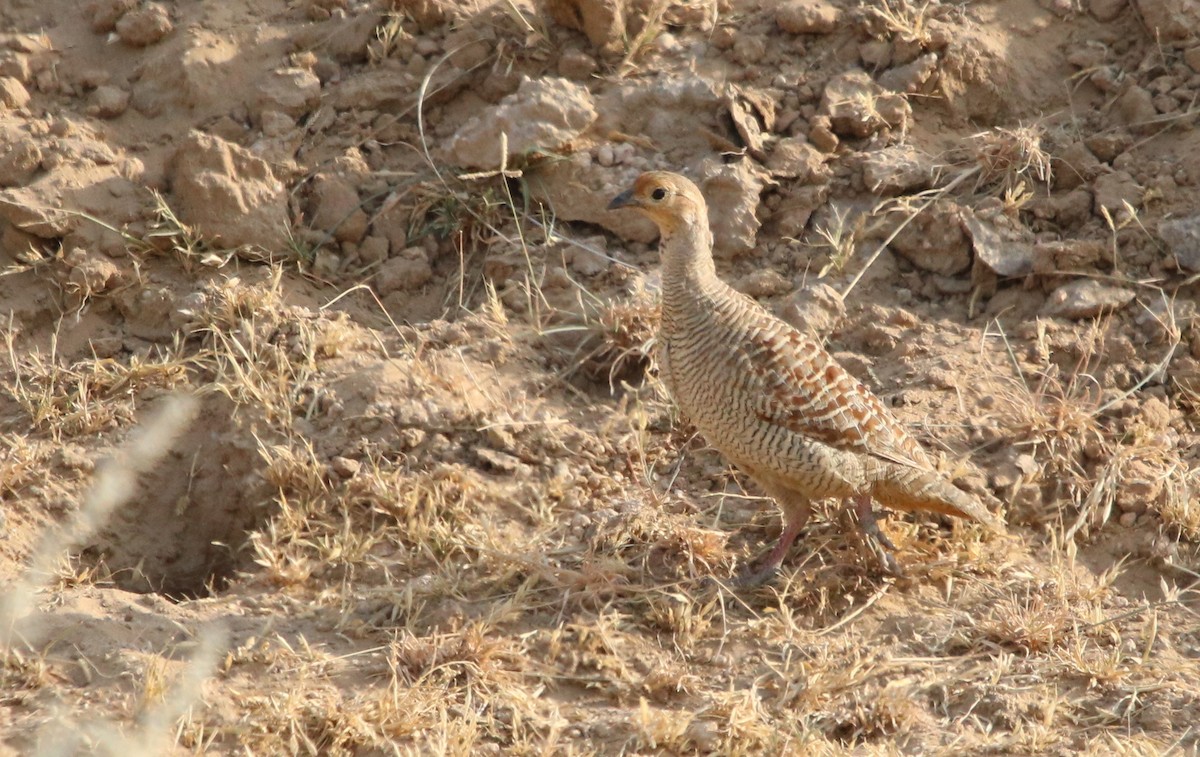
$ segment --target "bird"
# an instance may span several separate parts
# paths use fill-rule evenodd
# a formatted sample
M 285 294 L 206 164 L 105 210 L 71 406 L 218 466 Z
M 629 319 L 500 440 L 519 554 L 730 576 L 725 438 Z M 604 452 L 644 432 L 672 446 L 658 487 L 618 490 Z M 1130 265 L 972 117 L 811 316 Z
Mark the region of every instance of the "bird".
M 840 365 L 815 338 L 769 313 L 759 303 L 728 285 L 716 273 L 707 205 L 697 185 L 679 174 L 652 170 L 638 176 L 631 187 L 612 198 L 608 210 L 634 210 L 658 225 L 661 266 L 661 314 L 655 351 L 659 375 L 682 415 L 702 434 L 707 442 L 754 481 L 782 509 L 783 527 L 779 540 L 754 569 L 737 580 L 750 588 L 771 581 L 810 516 L 813 501 L 837 497 L 856 513 L 860 529 L 884 556 L 885 569 L 900 572 L 892 555 L 896 548 L 879 528 L 872 501 L 903 511 L 927 511 L 976 520 L 992 532 L 1004 533 L 1003 523 L 974 496 L 954 486 L 938 472 L 925 450 L 873 392 Z

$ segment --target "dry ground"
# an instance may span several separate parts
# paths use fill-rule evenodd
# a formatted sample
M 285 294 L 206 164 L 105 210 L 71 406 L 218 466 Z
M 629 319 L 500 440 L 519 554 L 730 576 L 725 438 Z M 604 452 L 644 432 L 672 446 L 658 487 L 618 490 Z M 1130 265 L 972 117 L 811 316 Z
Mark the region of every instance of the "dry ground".
M 0 751 L 11 754 L 952 753 L 1188 753 L 1200 750 L 1200 423 L 1200 216 L 1200 18 L 1185 0 L 791 2 L 210 0 L 178 2 L 11 0 L 0 12 L 0 275 L 4 344 L 0 370 L 0 575 L 3 579 Z M 775 586 L 739 593 L 725 586 L 779 531 L 778 514 L 674 414 L 651 364 L 657 265 L 651 229 L 601 208 L 641 169 L 682 170 L 701 182 L 713 206 L 721 274 L 793 323 L 819 331 L 833 352 L 907 420 L 960 484 L 990 498 L 1011 526 L 1004 539 L 924 517 L 886 520 L 908 577 L 883 577 L 831 505 L 809 526 Z

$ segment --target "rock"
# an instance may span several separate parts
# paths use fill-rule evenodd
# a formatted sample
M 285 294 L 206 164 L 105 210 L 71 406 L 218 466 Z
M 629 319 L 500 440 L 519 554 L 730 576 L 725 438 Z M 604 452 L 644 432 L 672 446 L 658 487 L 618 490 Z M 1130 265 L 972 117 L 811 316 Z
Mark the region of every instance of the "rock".
M 1133 143 L 1133 138 L 1129 133 L 1122 131 L 1110 131 L 1087 137 L 1084 141 L 1086 147 L 1100 161 L 1111 164 L 1115 159 L 1131 147 Z
M 1098 20 L 1104 22 L 1108 22 L 1116 19 L 1128 4 L 1127 0 L 1088 0 L 1088 9 L 1093 16 Z
M 1054 185 L 1055 189 L 1071 190 L 1091 181 L 1102 171 L 1100 162 L 1083 142 L 1077 141 L 1071 143 L 1057 155 L 1053 156 L 1051 165 Z
M 864 183 L 873 192 L 886 196 L 894 196 L 928 188 L 933 178 L 933 166 L 928 158 L 909 145 L 896 145 L 868 152 L 864 156 L 862 166 Z
M 1097 240 L 1076 240 L 1070 240 L 1043 242 L 1034 245 L 1032 251 L 1032 271 L 1039 275 L 1047 275 L 1067 273 L 1078 273 L 1093 270 L 1110 250 L 1105 243 Z
M 926 85 L 938 70 L 939 58 L 938 54 L 930 52 L 923 55 L 908 64 L 887 70 L 879 76 L 879 84 L 884 88 L 894 93 L 907 94 L 914 94 L 922 91 Z
M 168 164 L 167 176 L 171 186 L 172 205 L 182 221 L 191 226 L 203 237 L 225 247 L 256 245 L 268 250 L 281 251 L 287 248 L 289 241 L 289 220 L 286 188 L 274 175 L 269 165 L 243 148 L 213 136 L 193 131 L 182 140 Z
M 573 48 L 569 48 L 559 57 L 558 70 L 559 75 L 569 79 L 586 80 L 598 69 L 598 64 L 595 58 L 583 51 Z
M 1152 95 L 1146 90 L 1135 84 L 1131 84 L 1114 101 L 1113 108 L 1125 125 L 1137 130 L 1147 127 L 1154 127 L 1153 120 L 1157 118 L 1158 112 L 1154 104 Z
M 831 78 L 823 92 L 820 112 L 829 116 L 832 131 L 838 135 L 862 139 L 868 137 L 886 127 L 905 132 L 911 115 L 911 107 L 903 96 L 883 90 L 865 71 L 850 71 Z
M 1127 212 L 1125 208 L 1126 204 L 1135 209 L 1141 205 L 1145 190 L 1126 171 L 1114 171 L 1097 177 L 1093 185 L 1093 211 L 1098 217 L 1103 217 L 1102 209 L 1106 209 L 1114 217 Z
M 2 76 L 0 80 L 0 106 L 9 109 L 17 109 L 25 107 L 30 102 L 30 94 L 20 80 L 10 76 Z
M 775 177 L 795 179 L 804 184 L 819 183 L 827 180 L 830 174 L 825 164 L 827 157 L 805 140 L 797 138 L 785 138 L 777 142 L 766 163 L 767 170 Z
M 1193 0 L 1136 0 L 1136 5 L 1144 24 L 1148 38 L 1169 42 L 1177 40 L 1185 40 L 1194 35 L 1200 27 L 1200 4 Z
M 339 242 L 359 243 L 365 235 L 369 224 L 369 218 L 362 209 L 358 193 L 350 183 L 341 177 L 331 174 L 321 173 L 314 177 L 310 201 L 311 226 L 329 233 Z
M 715 257 L 729 259 L 748 252 L 754 248 L 760 223 L 757 216 L 757 210 L 764 185 L 764 175 L 748 159 L 732 164 L 725 164 L 716 159 L 709 158 L 704 161 L 701 170 L 701 179 L 698 183 L 708 202 L 713 235 L 713 249 Z
M 368 236 L 362 242 L 359 248 L 359 258 L 363 265 L 372 265 L 380 263 L 387 259 L 390 245 L 388 239 L 383 236 Z
M 1158 224 L 1158 235 L 1167 246 L 1181 268 L 1194 272 L 1200 272 L 1200 215 L 1194 215 L 1190 217 L 1165 220 Z
M 130 92 L 113 85 L 104 85 L 99 87 L 92 93 L 91 100 L 88 110 L 89 115 L 104 119 L 116 118 L 124 113 L 128 107 L 130 100 Z
M 841 19 L 841 9 L 826 0 L 787 0 L 776 9 L 775 22 L 781 30 L 790 34 L 827 34 L 836 30 Z
M 1033 251 L 1030 243 L 1031 235 L 1028 230 L 1001 214 L 988 217 L 963 207 L 960 213 L 962 225 L 970 240 L 975 259 L 999 276 L 1011 278 L 1025 276 L 1033 270 Z
M 542 4 L 547 14 L 558 24 L 584 33 L 592 44 L 604 55 L 617 55 L 622 52 L 626 31 L 625 25 L 626 5 L 625 0 L 542 0 Z
M 560 221 L 579 221 L 598 225 L 626 240 L 649 243 L 657 237 L 657 229 L 652 222 L 636 213 L 606 210 L 608 202 L 631 183 L 637 172 L 631 171 L 623 175 L 615 171 L 592 163 L 586 154 L 578 154 L 564 161 L 547 161 L 524 174 L 533 200 L 545 204 Z
M 936 203 L 920 213 L 898 233 L 889 245 L 893 250 L 910 261 L 918 268 L 951 277 L 968 269 L 971 263 L 971 243 L 963 228 L 959 205 L 944 201 Z
M 1040 311 L 1042 315 L 1076 320 L 1094 317 L 1123 308 L 1134 299 L 1135 293 L 1130 289 L 1102 284 L 1092 279 L 1081 279 L 1060 286 L 1052 293 Z
M 157 3 L 150 3 L 142 7 L 131 10 L 120 16 L 115 25 L 115 31 L 122 42 L 132 47 L 144 47 L 157 43 L 173 31 L 173 26 L 167 9 Z
M 432 277 L 432 269 L 424 249 L 420 247 L 412 247 L 405 250 L 397 257 L 391 259 L 382 265 L 376 275 L 374 283 L 376 290 L 381 297 L 395 292 L 415 289 L 427 283 Z
M 801 236 L 815 210 L 822 206 L 828 198 L 829 184 L 820 184 L 801 187 L 792 190 L 774 211 L 772 218 L 776 233 L 781 237 L 797 239 Z
M 825 153 L 832 153 L 836 151 L 839 145 L 839 140 L 832 130 L 829 115 L 818 115 L 811 120 L 808 139 L 816 148 Z
M 299 68 L 285 68 L 271 71 L 259 86 L 251 116 L 259 123 L 264 112 L 275 111 L 286 114 L 294 119 L 301 117 L 319 105 L 321 94 L 321 84 L 319 78 L 310 70 Z
M 445 149 L 446 159 L 460 168 L 480 170 L 498 169 L 501 164 L 501 134 L 507 135 L 508 156 L 519 156 L 536 151 L 552 153 L 563 149 L 595 121 L 598 116 L 591 95 L 585 88 L 566 79 L 555 77 L 537 79 L 523 78 L 517 92 L 504 98 L 500 104 L 469 120 L 451 138 Z
M 738 281 L 735 288 L 747 295 L 755 298 L 770 297 L 781 295 L 792 290 L 792 282 L 773 269 L 765 268 L 748 274 Z
M 117 21 L 127 12 L 137 7 L 139 0 L 95 0 L 86 6 L 86 13 L 92 29 L 96 34 L 107 34 L 115 29 Z
M 42 153 L 35 140 L 31 139 L 26 131 L 18 129 L 2 129 L 0 133 L 0 144 L 6 144 L 10 146 L 0 154 L 0 187 L 12 187 L 25 185 L 38 170 L 42 159 Z
M 830 285 L 821 283 L 807 285 L 790 295 L 782 308 L 781 317 L 794 327 L 822 339 L 833 331 L 845 315 L 845 306 L 841 295 Z

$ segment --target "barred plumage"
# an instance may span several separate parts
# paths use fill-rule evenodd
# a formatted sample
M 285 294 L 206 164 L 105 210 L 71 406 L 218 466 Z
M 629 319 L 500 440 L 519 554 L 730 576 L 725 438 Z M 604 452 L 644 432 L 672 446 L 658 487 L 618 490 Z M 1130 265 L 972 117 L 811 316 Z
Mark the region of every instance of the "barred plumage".
M 870 390 L 841 367 L 816 340 L 798 331 L 722 281 L 715 272 L 706 204 L 698 188 L 684 177 L 662 171 L 640 175 L 632 188 L 614 199 L 609 208 L 632 207 L 658 224 L 664 275 L 658 358 L 662 377 L 682 412 L 715 448 L 757 481 L 784 511 L 785 528 L 779 542 L 747 584 L 770 579 L 809 516 L 811 500 L 837 496 L 853 503 L 865 531 L 888 549 L 892 547 L 875 522 L 871 506 L 872 497 L 897 509 L 933 511 L 978 520 L 997 532 L 1003 530 L 999 521 L 974 497 L 954 487 L 938 474 L 925 451 Z

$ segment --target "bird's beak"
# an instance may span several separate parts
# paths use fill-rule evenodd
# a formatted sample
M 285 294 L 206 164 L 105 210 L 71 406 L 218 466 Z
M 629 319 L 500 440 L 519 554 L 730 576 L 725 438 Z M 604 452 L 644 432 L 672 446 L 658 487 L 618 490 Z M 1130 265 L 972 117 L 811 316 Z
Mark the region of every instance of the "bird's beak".
M 634 198 L 632 188 L 619 194 L 608 204 L 607 209 L 612 210 L 629 207 L 638 207 L 640 203 Z

